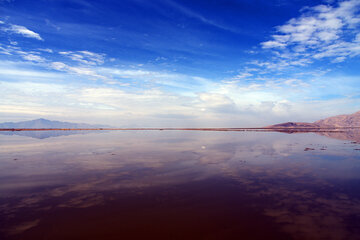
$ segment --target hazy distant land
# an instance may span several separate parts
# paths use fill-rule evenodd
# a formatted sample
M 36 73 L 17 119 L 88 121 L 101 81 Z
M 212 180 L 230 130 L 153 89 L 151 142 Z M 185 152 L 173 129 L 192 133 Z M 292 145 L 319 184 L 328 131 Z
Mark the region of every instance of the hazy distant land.
M 31 121 L 12 122 L 8 122 L 0 123 L 0 129 L 17 129 L 15 130 L 24 129 L 45 129 L 49 130 L 62 129 L 77 129 L 75 130 L 84 129 L 90 129 L 107 128 L 111 128 L 111 126 L 103 125 L 94 125 L 83 123 L 73 123 L 69 122 L 53 121 L 41 118 L 40 119 L 30 120 Z
M 355 129 L 360 128 L 360 111 L 347 115 L 340 115 L 316 121 L 312 123 L 302 122 L 289 122 L 262 127 L 248 128 L 118 128 L 105 125 L 94 125 L 82 123 L 77 123 L 54 121 L 40 118 L 35 120 L 18 122 L 10 122 L 0 123 L 0 131 L 45 131 L 56 130 L 69 131 L 92 130 L 176 130 L 209 131 L 274 131 L 295 132 L 308 131 L 323 132 L 340 131 L 346 129 Z

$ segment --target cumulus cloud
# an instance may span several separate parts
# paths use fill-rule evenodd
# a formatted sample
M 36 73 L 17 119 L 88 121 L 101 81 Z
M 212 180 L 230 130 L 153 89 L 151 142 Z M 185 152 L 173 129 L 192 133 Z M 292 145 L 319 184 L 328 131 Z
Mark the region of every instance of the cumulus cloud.
M 289 57 L 294 58 L 312 59 L 311 58 L 319 59 L 327 57 L 334 58 L 333 62 L 340 62 L 345 60 L 346 58 L 360 55 L 360 51 L 358 39 L 359 35 L 360 13 L 360 0 L 349 0 L 347 1 L 339 2 L 337 6 L 325 5 L 320 5 L 313 7 L 308 7 L 303 9 L 302 13 L 299 17 L 291 19 L 283 25 L 276 27 L 276 34 L 272 35 L 270 40 L 262 43 L 261 44 L 264 49 L 273 49 L 284 52 L 278 52 L 278 55 L 283 58 Z
M 23 26 L 11 24 L 8 25 L 10 26 L 3 28 L 3 31 L 10 32 L 10 33 L 19 34 L 25 37 L 29 38 L 33 38 L 39 40 L 43 40 L 39 34 Z

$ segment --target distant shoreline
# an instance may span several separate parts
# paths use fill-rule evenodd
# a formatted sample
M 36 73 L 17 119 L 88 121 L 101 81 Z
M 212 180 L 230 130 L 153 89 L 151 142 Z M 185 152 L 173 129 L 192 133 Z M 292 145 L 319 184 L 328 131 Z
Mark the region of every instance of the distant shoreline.
M 260 128 L 6 128 L 0 129 L 0 131 L 12 131 L 10 132 L 19 131 L 122 131 L 164 131 L 162 130 L 168 131 L 175 130 L 180 131 L 178 130 L 187 131 L 258 131 L 275 132 L 273 131 L 280 132 L 338 132 L 343 130 L 356 129 L 360 129 L 360 127 L 328 127 L 324 128 L 320 127 L 305 127 L 301 128 L 281 127 L 264 127 Z

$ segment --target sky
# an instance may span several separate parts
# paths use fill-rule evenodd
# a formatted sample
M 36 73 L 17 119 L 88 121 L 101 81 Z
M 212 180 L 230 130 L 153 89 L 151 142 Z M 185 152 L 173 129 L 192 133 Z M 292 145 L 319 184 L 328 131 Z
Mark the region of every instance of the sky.
M 43 118 L 54 120 L 103 124 L 120 127 L 258 127 L 288 121 L 313 121 L 333 115 L 353 113 L 360 110 L 360 0 L 331 1 L 287 0 L 109 0 L 96 1 L 74 0 L 0 0 L 0 121 L 19 121 Z

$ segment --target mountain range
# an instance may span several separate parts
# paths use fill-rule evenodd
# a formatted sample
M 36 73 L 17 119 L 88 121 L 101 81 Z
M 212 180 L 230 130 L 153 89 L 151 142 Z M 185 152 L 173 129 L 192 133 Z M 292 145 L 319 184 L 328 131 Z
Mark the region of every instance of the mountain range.
M 312 123 L 300 122 L 289 122 L 278 124 L 273 125 L 265 127 L 266 128 L 284 128 L 288 129 L 297 128 L 343 128 L 356 127 L 360 127 L 360 111 L 357 112 L 352 114 L 344 115 L 339 115 L 323 119 Z
M 8 122 L 0 123 L 0 129 L 52 129 L 56 128 L 61 129 L 77 129 L 84 128 L 88 129 L 95 128 L 107 128 L 111 126 L 101 125 L 94 125 L 82 123 L 60 122 L 62 121 L 53 121 L 41 118 L 40 119 L 30 120 L 31 121 L 12 122 Z

